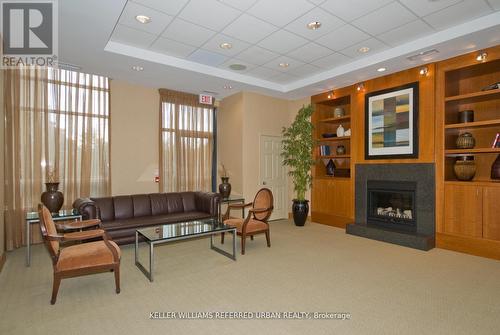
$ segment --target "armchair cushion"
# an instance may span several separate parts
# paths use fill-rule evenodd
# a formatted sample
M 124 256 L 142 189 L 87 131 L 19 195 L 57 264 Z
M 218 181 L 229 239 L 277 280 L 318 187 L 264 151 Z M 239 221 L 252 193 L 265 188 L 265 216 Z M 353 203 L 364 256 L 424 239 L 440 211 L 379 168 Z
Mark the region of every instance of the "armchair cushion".
M 61 249 L 58 262 L 55 266 L 57 271 L 66 271 L 98 266 L 102 265 L 105 266 L 113 263 L 113 254 L 104 241 L 95 241 L 97 242 L 84 243 L 71 246 Z M 117 251 L 119 258 L 121 258 L 121 250 L 115 242 L 109 241 L 112 247 Z
M 268 225 L 265 223 L 254 219 L 250 219 L 246 227 L 246 232 L 247 234 L 251 234 L 253 232 L 264 231 L 268 229 Z M 244 219 L 228 219 L 223 222 L 226 224 L 237 228 L 237 233 L 242 233 Z

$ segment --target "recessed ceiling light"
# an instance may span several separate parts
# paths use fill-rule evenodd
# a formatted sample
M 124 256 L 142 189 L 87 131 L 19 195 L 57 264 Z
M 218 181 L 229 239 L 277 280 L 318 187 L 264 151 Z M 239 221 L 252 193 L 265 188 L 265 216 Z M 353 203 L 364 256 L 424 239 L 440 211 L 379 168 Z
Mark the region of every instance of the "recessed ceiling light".
M 381 67 L 376 70 L 379 72 L 383 72 L 387 70 L 385 67 Z
M 283 62 L 278 64 L 280 65 L 279 66 L 283 68 L 285 68 L 289 67 L 289 63 Z
M 322 24 L 320 24 L 322 23 L 318 21 L 314 21 L 312 22 L 311 22 L 307 24 L 307 28 L 311 30 L 316 30 L 320 28 Z
M 145 69 L 141 66 L 133 66 L 132 69 L 139 72 L 139 71 L 143 71 Z
M 366 47 L 362 47 L 358 49 L 358 52 L 363 53 L 367 53 L 370 49 L 371 48 L 364 46 Z
M 230 67 L 229 68 L 236 71 L 242 71 L 246 69 L 247 67 L 245 65 L 241 64 L 232 64 L 228 66 Z
M 485 52 L 479 52 L 477 56 L 476 55 L 476 60 L 480 62 L 482 62 L 486 61 L 487 57 L 487 53 Z
M 228 90 L 232 89 L 232 86 L 228 84 L 227 84 L 223 86 L 224 89 L 228 89 Z
M 228 50 L 232 48 L 232 44 L 227 42 L 222 43 L 220 44 L 220 48 Z
M 135 19 L 139 22 L 143 24 L 146 24 L 151 22 L 152 21 L 151 17 L 144 15 L 139 15 L 135 16 Z

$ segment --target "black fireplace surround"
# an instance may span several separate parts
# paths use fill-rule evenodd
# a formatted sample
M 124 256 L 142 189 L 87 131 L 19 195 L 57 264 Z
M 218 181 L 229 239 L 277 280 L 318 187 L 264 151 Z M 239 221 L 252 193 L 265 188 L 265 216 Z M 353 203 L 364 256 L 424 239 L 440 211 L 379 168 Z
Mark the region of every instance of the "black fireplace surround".
M 434 164 L 419 163 L 421 164 L 357 164 L 355 168 L 355 223 L 347 226 L 346 232 L 351 234 L 423 250 L 431 250 L 435 245 L 435 169 Z

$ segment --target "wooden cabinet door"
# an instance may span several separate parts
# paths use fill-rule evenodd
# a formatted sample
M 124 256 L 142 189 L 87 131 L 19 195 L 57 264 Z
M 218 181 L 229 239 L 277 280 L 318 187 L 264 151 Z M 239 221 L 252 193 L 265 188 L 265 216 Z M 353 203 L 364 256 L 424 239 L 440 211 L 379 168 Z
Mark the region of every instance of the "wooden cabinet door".
M 481 238 L 483 234 L 482 227 L 483 206 L 482 201 L 483 195 L 482 188 L 477 186 L 461 185 L 456 185 L 451 184 L 445 185 L 444 210 L 445 217 L 444 224 L 444 232 L 450 234 Z
M 483 237 L 487 239 L 498 240 L 500 241 L 500 187 L 483 187 Z

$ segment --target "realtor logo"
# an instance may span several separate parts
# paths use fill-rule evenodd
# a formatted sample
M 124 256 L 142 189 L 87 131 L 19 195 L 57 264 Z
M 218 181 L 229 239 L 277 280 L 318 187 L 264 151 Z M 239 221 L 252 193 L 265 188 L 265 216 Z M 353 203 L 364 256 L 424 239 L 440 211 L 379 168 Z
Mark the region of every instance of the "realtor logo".
M 53 1 L 3 1 L 1 4 L 2 32 L 3 40 L 2 67 L 10 67 L 23 65 L 54 66 L 54 62 L 56 58 L 57 44 L 57 4 Z

